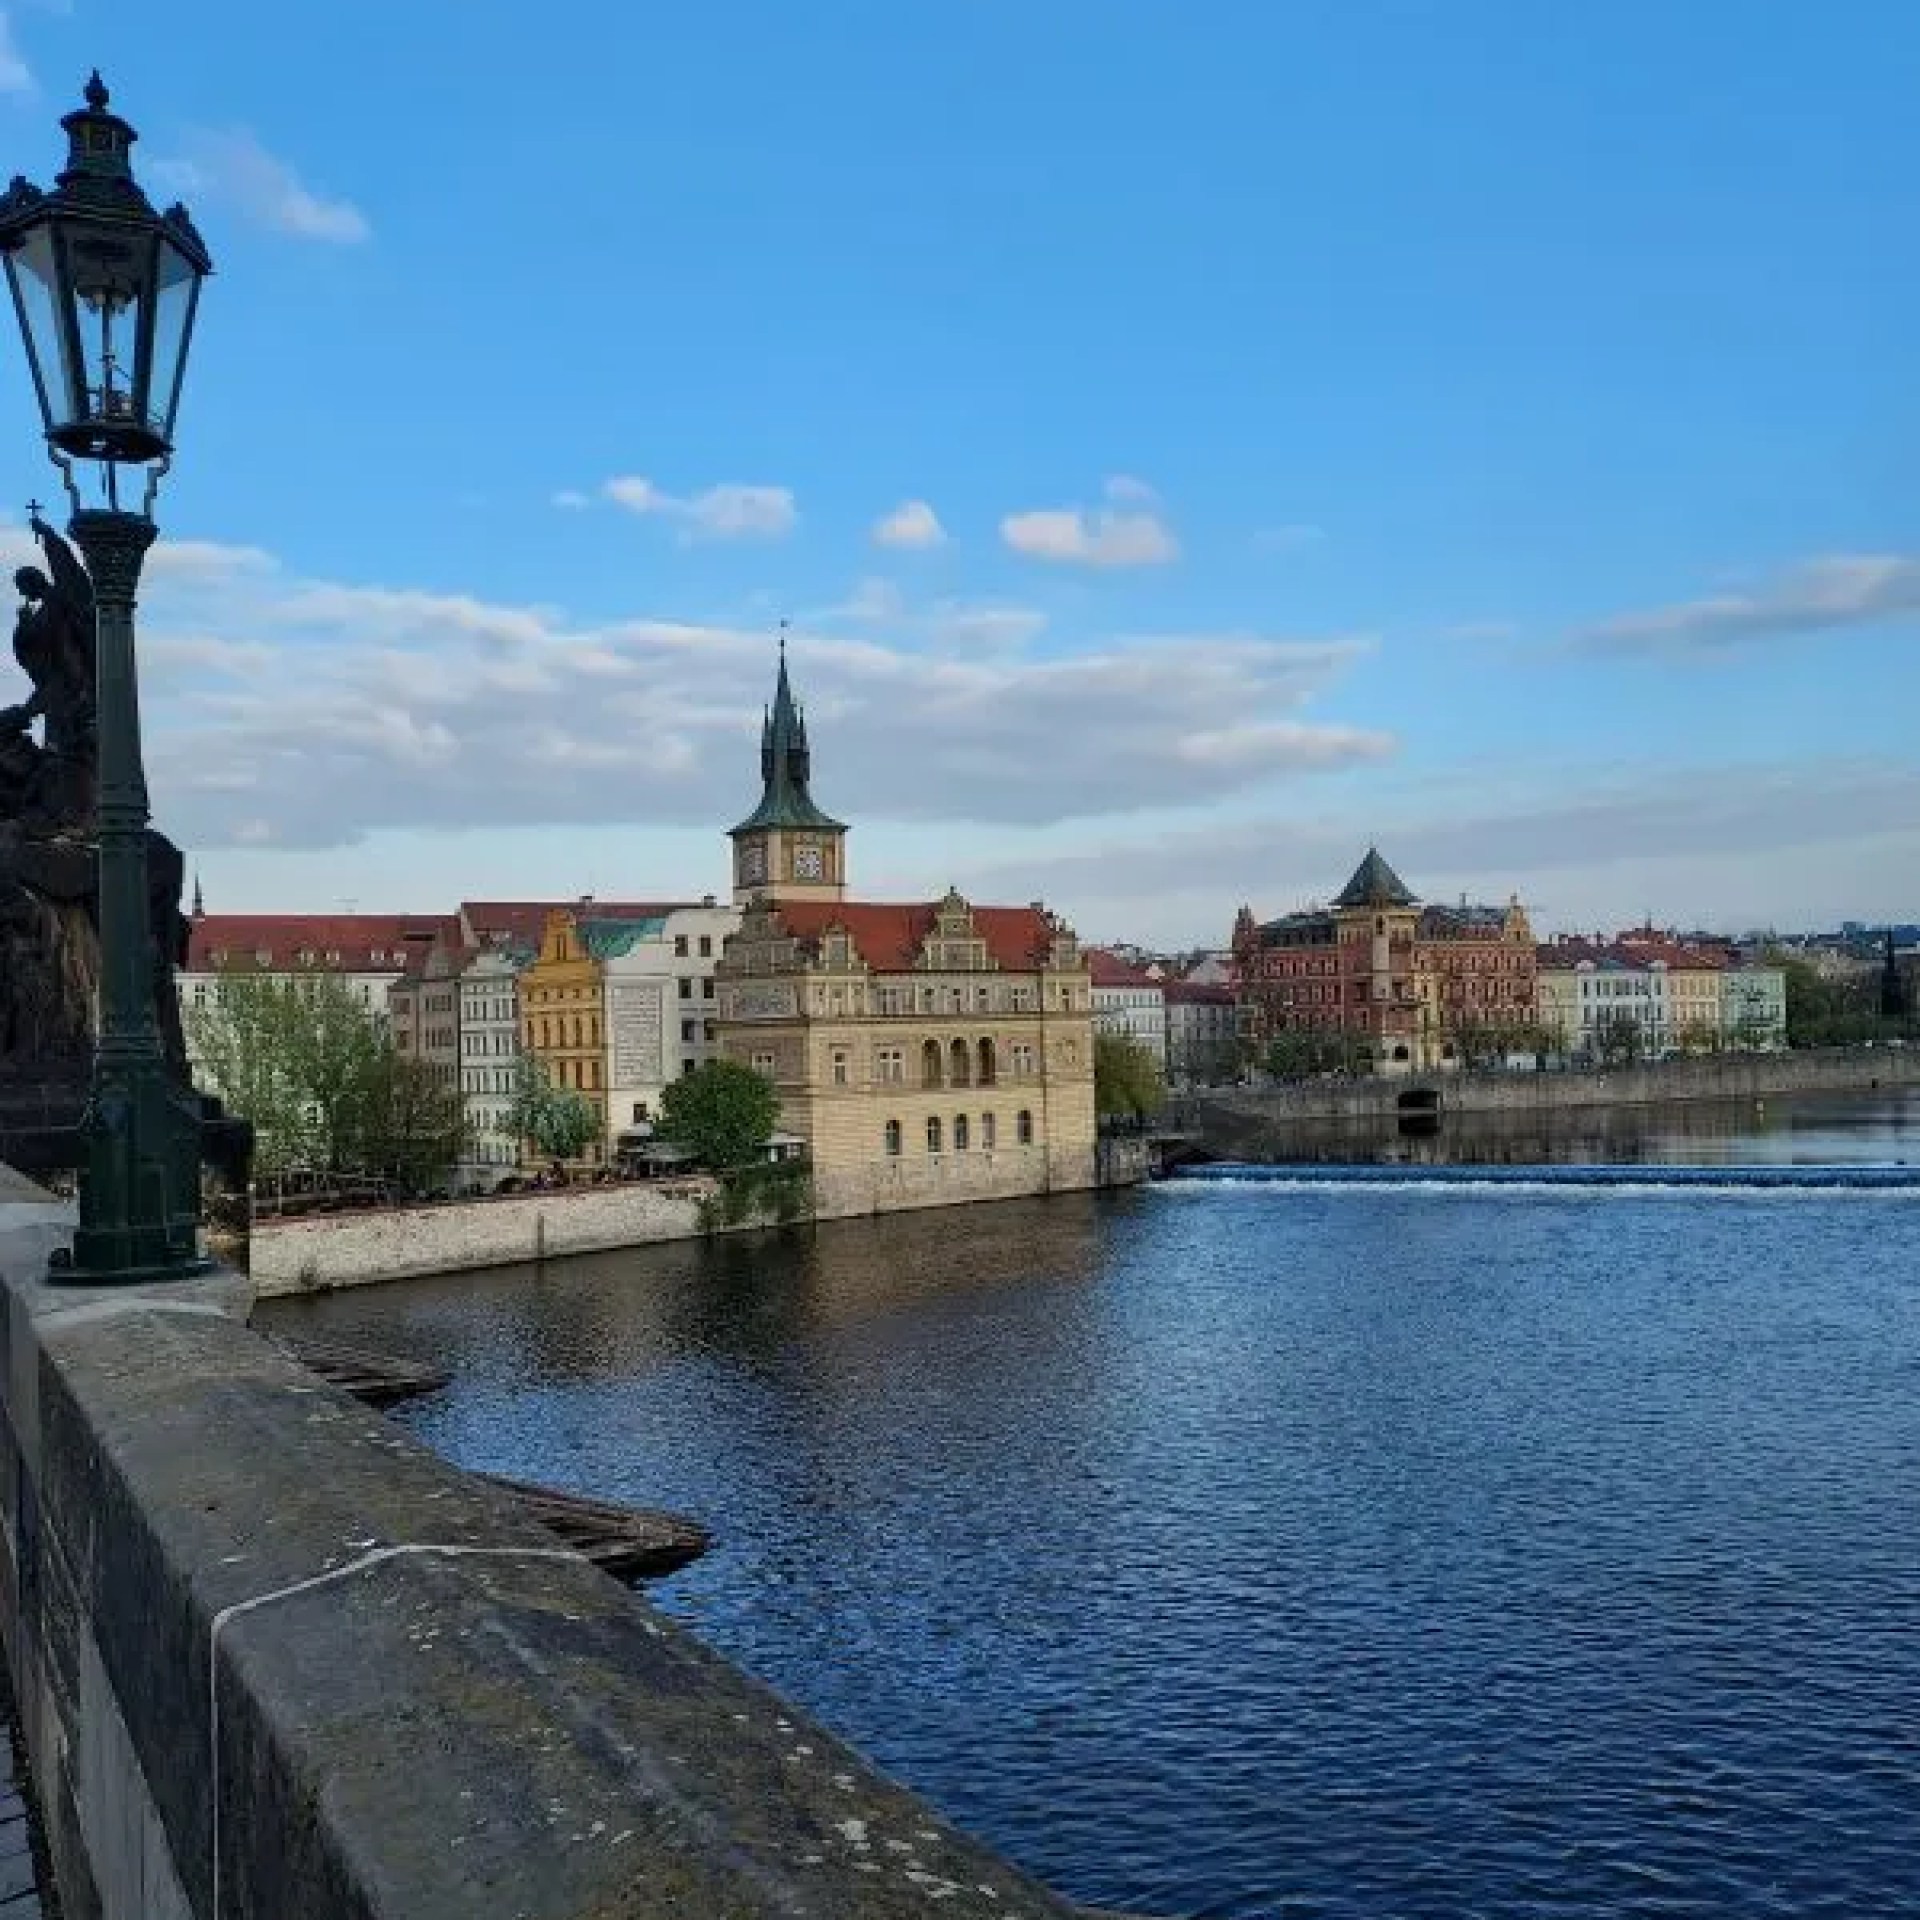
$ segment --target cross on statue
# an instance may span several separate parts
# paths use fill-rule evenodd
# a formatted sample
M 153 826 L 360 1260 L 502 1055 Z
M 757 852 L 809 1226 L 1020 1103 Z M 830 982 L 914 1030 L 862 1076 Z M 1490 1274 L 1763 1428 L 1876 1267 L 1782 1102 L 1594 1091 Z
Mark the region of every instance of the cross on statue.
M 35 498 L 26 503 L 30 521 L 38 519 L 44 510 L 42 504 Z

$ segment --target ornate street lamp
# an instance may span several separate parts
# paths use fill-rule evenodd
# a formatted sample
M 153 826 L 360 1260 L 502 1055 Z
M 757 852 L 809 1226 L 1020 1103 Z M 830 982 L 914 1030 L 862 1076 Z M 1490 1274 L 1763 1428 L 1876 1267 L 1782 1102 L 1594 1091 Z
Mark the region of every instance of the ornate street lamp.
M 109 93 L 95 72 L 85 90 L 85 106 L 63 117 L 69 158 L 50 193 L 17 176 L 0 199 L 0 252 L 20 324 L 51 455 L 74 507 L 69 529 L 91 576 L 95 604 L 98 750 L 99 1035 L 83 1132 L 79 1222 L 70 1257 L 57 1263 L 55 1278 L 94 1284 L 131 1284 L 184 1276 L 205 1269 L 198 1233 L 202 1111 L 169 1073 L 155 1016 L 146 836 L 149 811 L 140 737 L 133 615 L 141 563 L 156 534 L 150 508 L 172 452 L 175 419 L 201 283 L 211 270 L 210 257 L 183 206 L 157 213 L 133 177 L 129 157 L 136 131 L 109 109 Z M 122 469 L 142 487 L 137 511 L 121 506 Z M 83 501 L 83 479 L 98 489 L 98 504 Z

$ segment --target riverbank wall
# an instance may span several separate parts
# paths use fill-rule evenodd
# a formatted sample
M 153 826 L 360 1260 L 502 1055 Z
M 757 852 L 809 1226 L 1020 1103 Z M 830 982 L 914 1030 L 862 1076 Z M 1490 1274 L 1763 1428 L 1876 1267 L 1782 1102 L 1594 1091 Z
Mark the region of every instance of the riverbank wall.
M 259 1296 L 268 1298 L 562 1258 L 694 1238 L 714 1229 L 701 1210 L 712 1183 L 677 1182 L 567 1188 L 408 1208 L 320 1214 L 261 1222 L 252 1229 L 247 1259 L 249 1278 Z M 927 1207 L 984 1204 L 1053 1190 L 1138 1184 L 1148 1176 L 1147 1143 L 1140 1138 L 1103 1139 L 1092 1153 L 1049 1169 L 1006 1168 L 1022 1151 L 948 1156 L 967 1163 L 930 1179 L 903 1159 L 863 1175 L 816 1183 L 813 1219 L 832 1220 Z M 766 1223 L 755 1219 L 720 1230 L 746 1231 Z
M 1285 1158 L 1290 1143 L 1304 1138 L 1365 1138 L 1395 1131 L 1403 1095 L 1430 1090 L 1439 1093 L 1441 1133 L 1453 1131 L 1456 1120 L 1511 1134 L 1564 1132 L 1579 1116 L 1604 1112 L 1631 1115 L 1652 1109 L 1730 1106 L 1799 1095 L 1855 1093 L 1920 1087 L 1920 1051 L 1879 1049 L 1731 1055 L 1599 1070 L 1485 1072 L 1319 1081 L 1265 1087 L 1210 1090 L 1181 1097 L 1169 1117 L 1205 1153 L 1225 1158 Z
M 44 1284 L 47 1254 L 72 1231 L 52 1209 L 0 1204 L 0 1626 L 64 1911 L 75 1920 L 228 1920 L 240 1914 L 331 1920 L 468 1920 L 481 1913 L 545 1920 L 787 1915 L 854 1920 L 1073 1920 L 1073 1909 L 876 1771 L 863 1756 L 562 1545 L 500 1493 L 438 1458 L 390 1422 L 312 1376 L 244 1324 L 248 1290 L 229 1278 L 108 1292 Z

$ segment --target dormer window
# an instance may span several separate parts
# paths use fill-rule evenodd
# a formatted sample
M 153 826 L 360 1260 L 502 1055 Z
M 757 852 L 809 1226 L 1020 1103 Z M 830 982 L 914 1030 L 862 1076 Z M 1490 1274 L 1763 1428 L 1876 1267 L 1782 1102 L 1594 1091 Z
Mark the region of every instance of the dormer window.
M 271 966 L 273 958 L 271 950 L 263 949 L 256 951 L 255 955 L 256 963 L 263 967 Z

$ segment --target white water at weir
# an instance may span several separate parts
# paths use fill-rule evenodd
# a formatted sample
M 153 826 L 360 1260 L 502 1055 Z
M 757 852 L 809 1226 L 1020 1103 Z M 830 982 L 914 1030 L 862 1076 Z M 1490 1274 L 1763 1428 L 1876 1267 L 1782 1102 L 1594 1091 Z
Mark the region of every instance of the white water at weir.
M 1209 1163 L 1187 1168 L 1157 1186 L 1164 1193 L 1201 1193 L 1225 1188 L 1352 1194 L 1386 1192 L 1475 1197 L 1609 1193 L 1686 1198 L 1855 1194 L 1908 1199 L 1920 1197 L 1920 1167 L 1901 1164 L 1702 1166 L 1597 1164 L 1512 1168 L 1459 1165 L 1404 1167 Z

